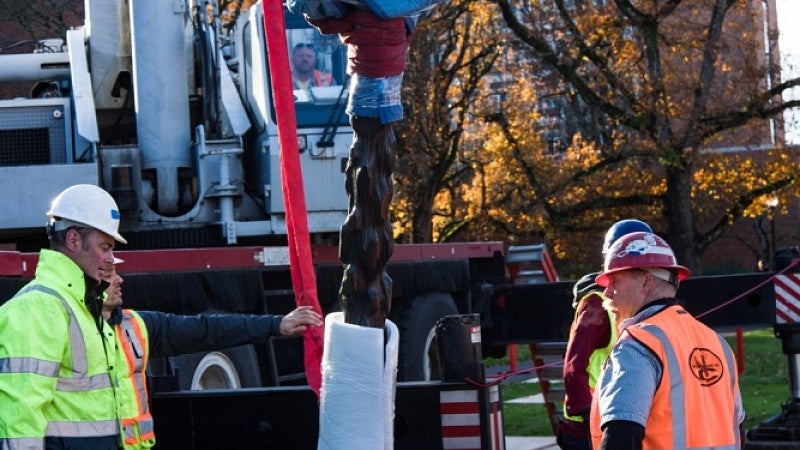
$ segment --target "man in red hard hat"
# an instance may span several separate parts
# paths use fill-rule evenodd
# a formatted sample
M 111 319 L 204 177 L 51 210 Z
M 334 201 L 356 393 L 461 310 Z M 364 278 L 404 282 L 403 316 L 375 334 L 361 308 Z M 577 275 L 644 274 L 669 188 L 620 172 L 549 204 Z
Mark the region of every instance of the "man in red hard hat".
M 603 272 L 598 275 L 596 282 L 605 288 L 604 295 L 609 298 L 608 307 L 619 320 L 619 338 L 611 351 L 594 392 L 590 423 L 594 449 L 741 448 L 741 426 L 744 416 L 733 352 L 723 338 L 694 318 L 679 305 L 675 296 L 679 282 L 690 275 L 689 269 L 678 264 L 671 248 L 662 238 L 648 232 L 635 232 L 623 236 L 614 242 L 606 253 Z
M 562 450 L 591 450 L 591 438 L 589 428 L 589 416 L 593 392 L 604 363 L 617 339 L 616 324 L 614 316 L 602 306 L 606 299 L 603 294 L 603 288 L 596 284 L 595 279 L 599 273 L 593 272 L 582 277 L 573 287 L 573 307 L 575 311 L 574 318 L 570 328 L 569 340 L 564 359 L 563 376 L 565 395 L 562 409 L 563 413 L 556 434 L 557 443 Z M 602 252 L 604 256 L 612 243 L 625 234 L 638 231 L 653 232 L 648 223 L 635 219 L 623 219 L 614 223 L 606 232 Z

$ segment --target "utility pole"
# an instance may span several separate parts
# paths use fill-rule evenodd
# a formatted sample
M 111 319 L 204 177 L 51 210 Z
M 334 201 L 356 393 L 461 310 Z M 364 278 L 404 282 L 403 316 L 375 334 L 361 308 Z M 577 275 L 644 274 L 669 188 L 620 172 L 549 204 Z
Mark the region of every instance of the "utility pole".
M 769 209 L 770 231 L 770 242 L 769 251 L 770 249 L 769 262 L 771 271 L 775 272 L 777 270 L 775 257 L 776 251 L 776 242 L 775 219 L 775 211 L 778 204 L 778 198 L 774 196 L 767 199 L 766 204 Z

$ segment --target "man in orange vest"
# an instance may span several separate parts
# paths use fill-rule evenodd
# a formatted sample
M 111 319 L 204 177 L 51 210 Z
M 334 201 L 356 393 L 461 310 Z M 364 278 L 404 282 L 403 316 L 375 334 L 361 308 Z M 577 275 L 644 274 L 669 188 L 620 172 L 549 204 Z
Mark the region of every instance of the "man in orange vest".
M 246 344 L 266 342 L 271 336 L 300 334 L 310 326 L 322 326 L 322 318 L 308 306 L 299 307 L 285 316 L 272 315 L 216 314 L 201 314 L 193 316 L 182 316 L 153 311 L 135 311 L 122 308 L 122 279 L 113 266 L 106 273 L 104 278 L 109 284 L 103 306 L 103 316 L 115 329 L 118 350 L 115 374 L 118 384 L 117 407 L 122 441 L 120 448 L 127 450 L 151 448 L 155 443 L 153 419 L 150 413 L 145 371 L 150 357 L 172 356 L 203 351 L 217 350 Z M 124 262 L 115 257 L 114 264 Z
M 317 63 L 316 52 L 313 44 L 307 43 L 298 43 L 293 47 L 291 60 L 292 64 L 293 85 L 294 89 L 308 89 L 312 87 L 324 87 L 334 85 L 331 73 L 324 73 L 316 68 Z
M 691 316 L 675 299 L 678 283 L 690 275 L 689 269 L 677 264 L 672 248 L 661 238 L 648 232 L 636 232 L 625 235 L 613 243 L 606 254 L 603 272 L 596 278 L 596 282 L 605 288 L 604 295 L 610 299 L 608 308 L 619 320 L 619 338 L 608 358 L 594 392 L 590 423 L 594 449 L 679 449 L 696 448 L 739 449 L 742 443 L 741 426 L 744 416 L 734 356 L 730 347 L 723 338 Z
M 557 430 L 557 442 L 560 448 L 566 450 L 591 450 L 591 439 L 589 429 L 589 415 L 593 392 L 604 362 L 617 338 L 615 319 L 612 314 L 604 309 L 603 304 L 606 300 L 603 294 L 603 288 L 594 283 L 598 272 L 593 272 L 582 277 L 573 287 L 573 307 L 575 311 L 564 361 L 563 374 L 565 397 L 563 407 L 563 416 Z M 606 232 L 602 252 L 604 256 L 612 243 L 624 235 L 636 231 L 653 232 L 649 225 L 637 219 L 625 219 L 614 223 Z

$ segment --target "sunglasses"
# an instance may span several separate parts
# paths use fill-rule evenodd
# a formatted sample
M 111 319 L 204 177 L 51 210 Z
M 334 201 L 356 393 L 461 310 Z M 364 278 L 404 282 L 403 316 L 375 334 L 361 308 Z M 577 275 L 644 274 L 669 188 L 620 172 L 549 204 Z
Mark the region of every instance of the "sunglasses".
M 315 48 L 314 45 L 315 44 L 307 43 L 299 43 L 294 46 L 294 49 L 306 48 L 313 49 Z

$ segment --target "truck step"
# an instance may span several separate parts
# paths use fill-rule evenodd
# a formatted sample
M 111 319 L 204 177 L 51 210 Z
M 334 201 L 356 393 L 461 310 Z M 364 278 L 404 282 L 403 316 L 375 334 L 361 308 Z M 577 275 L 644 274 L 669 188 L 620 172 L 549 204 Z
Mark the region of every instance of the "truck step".
M 267 366 L 273 386 L 297 385 L 303 383 L 305 379 L 305 368 L 303 364 L 304 359 L 302 338 L 298 336 L 277 336 L 269 338 L 268 345 L 268 364 Z M 286 361 L 292 361 L 292 364 L 287 364 Z
M 297 382 L 305 380 L 305 373 L 295 373 L 291 374 L 283 375 L 278 376 L 278 385 L 293 384 L 298 384 L 296 383 L 288 383 L 291 382 Z
M 270 290 L 265 290 L 264 293 L 265 297 L 275 297 L 294 296 L 294 291 L 291 289 L 268 289 Z

